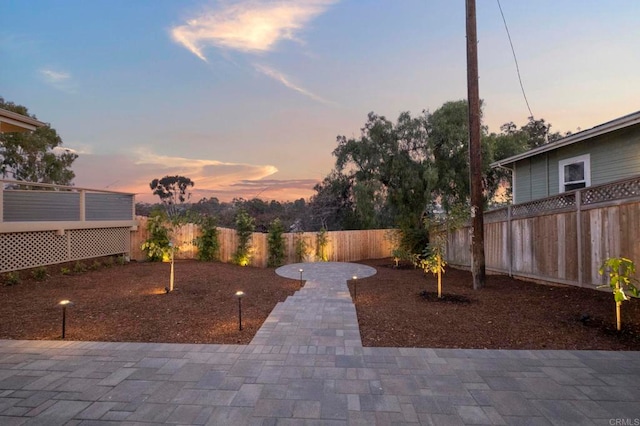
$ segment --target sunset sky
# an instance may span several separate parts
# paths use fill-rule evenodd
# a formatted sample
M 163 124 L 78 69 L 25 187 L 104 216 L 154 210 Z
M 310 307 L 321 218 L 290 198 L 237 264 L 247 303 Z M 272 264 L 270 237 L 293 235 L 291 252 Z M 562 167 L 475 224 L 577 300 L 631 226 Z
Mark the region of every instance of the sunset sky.
M 118 0 L 0 0 L 0 97 L 28 107 L 32 113 L 58 130 L 66 146 L 80 154 L 73 167 L 78 186 L 138 193 L 139 201 L 153 201 L 148 183 L 154 178 L 177 174 L 190 177 L 196 183 L 193 200 L 213 196 L 226 201 L 234 197 L 292 200 L 313 195 L 312 187 L 332 170 L 336 135 L 358 136 L 370 110 L 395 121 L 401 111 L 435 110 L 445 102 L 466 98 L 465 2 L 461 0 L 294 0 L 290 1 Z M 527 97 L 534 116 L 552 123 L 554 131 L 578 131 L 640 109 L 640 3 L 636 0 L 501 0 L 501 4 L 512 37 Z M 484 100 L 484 124 L 497 133 L 501 124 L 510 121 L 522 126 L 530 115 L 523 98 L 509 42 L 496 0 L 478 0 L 480 97 Z

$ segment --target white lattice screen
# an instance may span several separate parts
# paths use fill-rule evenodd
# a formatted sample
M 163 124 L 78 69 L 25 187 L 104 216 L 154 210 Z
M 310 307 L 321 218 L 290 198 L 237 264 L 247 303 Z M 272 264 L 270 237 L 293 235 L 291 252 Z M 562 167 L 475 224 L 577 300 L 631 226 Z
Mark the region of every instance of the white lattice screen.
M 4 272 L 37 267 L 77 260 L 126 253 L 130 253 L 130 227 L 108 228 L 67 230 L 64 235 L 57 235 L 56 231 L 41 231 L 10 233 L 0 233 L 0 272 Z
M 70 248 L 69 260 L 76 260 L 115 254 L 128 253 L 130 244 L 130 228 L 101 228 L 97 229 L 87 229 L 69 230 Z

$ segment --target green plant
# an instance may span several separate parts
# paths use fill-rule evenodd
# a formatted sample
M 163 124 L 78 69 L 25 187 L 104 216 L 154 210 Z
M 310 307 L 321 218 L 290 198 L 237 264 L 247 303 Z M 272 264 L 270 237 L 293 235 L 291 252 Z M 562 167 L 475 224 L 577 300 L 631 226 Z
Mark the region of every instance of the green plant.
M 70 268 L 66 267 L 61 267 L 61 269 L 60 271 L 62 275 L 70 275 L 71 273 L 71 272 Z
M 114 258 L 111 256 L 110 256 L 106 258 L 103 263 L 105 267 L 107 267 L 108 268 L 113 266 L 115 262 L 114 263 Z
M 267 237 L 268 249 L 268 266 L 275 267 L 283 265 L 285 256 L 285 242 L 283 237 L 284 231 L 284 227 L 279 218 L 275 218 L 270 224 Z
M 619 332 L 621 329 L 621 306 L 623 301 L 629 300 L 629 296 L 637 298 L 640 297 L 640 281 L 633 277 L 636 271 L 634 262 L 627 258 L 621 257 L 615 258 L 607 258 L 599 270 L 600 275 L 607 274 L 608 280 L 607 284 L 599 286 L 598 288 L 609 287 L 613 294 L 616 307 L 616 327 Z
M 85 264 L 79 261 L 76 261 L 73 268 L 73 272 L 77 274 L 83 273 L 87 271 L 87 268 Z
M 304 261 L 307 255 L 308 247 L 307 243 L 304 238 L 304 234 L 301 230 L 300 232 L 296 232 L 294 244 L 295 248 L 295 254 L 296 264 Z
M 255 221 L 243 208 L 237 212 L 235 221 L 236 227 L 236 232 L 238 239 L 238 245 L 236 251 L 233 256 L 233 262 L 241 266 L 245 266 L 249 264 L 253 253 L 252 252 L 251 242 L 252 234 L 255 228 Z
M 420 262 L 420 266 L 424 271 L 426 273 L 430 272 L 437 276 L 437 290 L 438 298 L 442 298 L 442 279 L 441 277 L 445 270 L 446 263 L 443 256 L 444 246 L 444 242 L 442 238 L 434 238 L 434 240 L 426 249 Z
M 89 265 L 88 269 L 91 270 L 97 270 L 101 268 L 102 264 L 98 260 L 94 260 L 91 265 Z
M 16 285 L 20 284 L 21 280 L 20 275 L 17 271 L 12 271 L 14 272 L 9 272 L 4 275 L 4 281 L 5 285 L 10 286 Z
M 203 216 L 198 219 L 198 224 L 200 225 L 201 235 L 195 238 L 193 243 L 198 248 L 197 257 L 198 259 L 204 261 L 213 261 L 219 259 L 220 244 L 218 238 L 218 231 L 215 218 L 210 216 Z
M 147 255 L 150 261 L 156 261 L 169 260 L 171 249 L 169 233 L 169 229 L 165 226 L 166 216 L 160 212 L 154 212 L 148 219 L 146 227 L 149 235 L 148 239 L 142 244 L 141 248 Z
M 322 227 L 321 230 L 316 233 L 316 255 L 319 261 L 328 262 L 327 248 L 328 244 L 328 237 L 326 228 Z
M 40 281 L 44 281 L 47 277 L 47 270 L 43 266 L 35 268 L 31 271 L 31 275 L 35 280 Z
M 124 254 L 122 255 L 117 257 L 117 263 L 120 265 L 125 265 L 127 262 L 127 258 Z

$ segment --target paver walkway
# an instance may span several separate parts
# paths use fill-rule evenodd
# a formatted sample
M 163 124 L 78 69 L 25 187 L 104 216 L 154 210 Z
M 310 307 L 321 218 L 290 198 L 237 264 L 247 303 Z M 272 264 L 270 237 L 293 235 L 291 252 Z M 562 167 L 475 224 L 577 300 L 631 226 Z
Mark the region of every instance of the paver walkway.
M 278 269 L 279 274 L 299 280 L 302 267 L 305 287 L 277 306 L 248 346 L 44 341 L 0 341 L 0 425 L 27 424 L 39 425 L 174 424 L 247 425 L 371 425 L 406 424 L 453 425 L 489 424 L 640 425 L 640 352 L 467 350 L 404 348 L 362 348 L 355 311 L 345 281 L 355 275 L 361 278 L 376 271 L 363 265 L 332 263 L 292 265 Z

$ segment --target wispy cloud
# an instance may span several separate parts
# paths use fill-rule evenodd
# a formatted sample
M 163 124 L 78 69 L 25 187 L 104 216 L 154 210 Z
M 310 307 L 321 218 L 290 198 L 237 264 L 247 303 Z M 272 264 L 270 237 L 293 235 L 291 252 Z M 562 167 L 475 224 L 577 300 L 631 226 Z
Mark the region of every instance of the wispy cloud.
M 259 72 L 279 82 L 285 86 L 306 96 L 316 101 L 328 104 L 333 104 L 333 102 L 327 100 L 299 86 L 295 84 L 285 75 L 277 70 L 264 65 L 258 64 L 254 64 L 254 68 Z
M 313 194 L 313 186 L 318 182 L 309 179 L 279 180 L 270 177 L 279 171 L 274 166 L 226 162 L 222 161 L 158 155 L 145 148 L 139 148 L 126 155 L 118 154 L 103 155 L 97 154 L 83 154 L 74 162 L 75 182 L 77 186 L 101 189 L 107 187 L 112 190 L 136 193 L 137 201 L 156 202 L 148 186 L 152 179 L 168 175 L 180 175 L 187 176 L 195 182 L 192 199 L 215 196 L 224 201 L 229 201 L 235 197 L 252 198 L 258 196 L 267 199 L 290 199 L 307 198 Z
M 245 52 L 267 52 L 273 50 L 279 41 L 286 40 L 296 40 L 296 33 L 302 30 L 308 22 L 321 13 L 338 0 L 299 0 L 277 1 L 257 1 L 249 0 L 224 5 L 218 9 L 206 11 L 190 19 L 183 25 L 177 26 L 171 29 L 171 34 L 174 40 L 182 45 L 202 60 L 207 61 L 202 49 L 208 45 Z
M 39 73 L 46 83 L 55 88 L 60 90 L 67 91 L 73 91 L 72 80 L 71 74 L 67 72 L 52 69 L 48 68 L 39 69 Z

